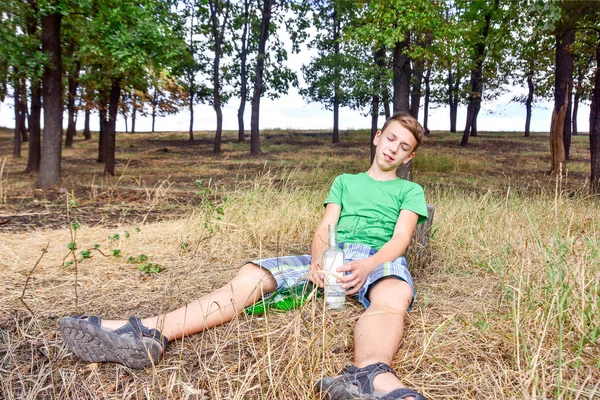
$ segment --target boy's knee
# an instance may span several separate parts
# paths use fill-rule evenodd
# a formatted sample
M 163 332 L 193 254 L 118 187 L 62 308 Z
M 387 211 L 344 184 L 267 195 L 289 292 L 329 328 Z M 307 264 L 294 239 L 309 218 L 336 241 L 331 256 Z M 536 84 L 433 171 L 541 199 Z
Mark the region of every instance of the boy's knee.
M 266 269 L 256 264 L 252 263 L 248 263 L 243 265 L 238 272 L 237 277 L 249 281 L 253 280 L 258 281 L 264 283 L 268 283 L 270 287 L 274 283 L 276 287 L 276 282 L 274 278 L 270 272 Z
M 406 282 L 400 279 L 393 277 L 387 277 L 378 281 L 369 291 L 368 296 L 371 306 L 382 306 L 388 308 L 393 308 L 401 310 L 405 312 L 408 310 L 413 299 L 413 291 L 410 285 Z

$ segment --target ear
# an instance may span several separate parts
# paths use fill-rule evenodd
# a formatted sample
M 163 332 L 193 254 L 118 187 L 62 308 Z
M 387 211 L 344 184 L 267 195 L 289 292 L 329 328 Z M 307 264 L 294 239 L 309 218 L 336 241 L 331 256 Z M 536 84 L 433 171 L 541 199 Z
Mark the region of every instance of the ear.
M 378 130 L 375 135 L 373 140 L 373 144 L 376 146 L 378 145 L 382 134 L 382 131 L 380 130 Z
M 403 164 L 405 164 L 409 162 L 415 155 L 415 152 L 412 152 L 403 162 Z

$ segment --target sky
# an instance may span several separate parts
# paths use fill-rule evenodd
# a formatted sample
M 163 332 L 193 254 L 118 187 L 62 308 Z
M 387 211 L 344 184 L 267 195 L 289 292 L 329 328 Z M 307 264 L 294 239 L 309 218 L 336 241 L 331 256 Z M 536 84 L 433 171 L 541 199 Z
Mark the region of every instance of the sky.
M 285 129 L 308 129 L 331 130 L 333 126 L 333 112 L 323 109 L 319 103 L 306 103 L 298 93 L 296 89 L 292 89 L 289 94 L 275 100 L 265 98 L 261 99 L 260 118 L 260 129 L 278 128 Z M 492 103 L 483 103 L 478 118 L 477 125 L 479 131 L 523 131 L 525 122 L 525 106 L 510 101 L 516 89 L 507 92 Z M 157 118 L 155 127 L 157 131 L 187 131 L 189 126 L 189 112 L 183 111 L 175 115 Z M 550 127 L 550 120 L 553 103 L 548 102 L 537 104 L 532 112 L 531 131 L 548 132 Z M 361 115 L 358 111 L 342 108 L 340 114 L 340 129 L 370 129 L 370 117 Z M 199 105 L 195 107 L 194 130 L 214 130 L 216 126 L 216 114 L 210 105 Z M 449 111 L 447 107 L 438 107 L 429 111 L 429 130 L 449 130 Z M 223 129 L 228 130 L 237 130 L 237 109 L 240 101 L 234 98 L 223 107 Z M 0 126 L 14 128 L 14 112 L 9 98 L 8 102 L 0 104 Z M 580 132 L 587 132 L 589 128 L 589 105 L 583 105 L 579 107 L 578 124 Z M 138 132 L 151 130 L 151 117 L 138 117 L 135 128 Z M 466 106 L 458 109 L 457 127 L 459 131 L 465 128 Z M 247 130 L 250 126 L 250 103 L 246 106 L 245 125 Z M 123 118 L 117 120 L 117 131 L 125 131 L 125 124 Z M 77 125 L 78 129 L 83 129 L 83 113 L 80 113 Z M 91 129 L 98 130 L 97 117 L 93 115 Z M 423 122 L 423 107 L 418 118 Z M 379 125 L 383 124 L 382 117 Z M 66 130 L 66 119 L 64 125 Z
M 261 98 L 260 116 L 260 129 L 274 128 L 291 129 L 331 130 L 333 126 L 333 112 L 324 109 L 319 103 L 307 103 L 299 94 L 297 88 L 291 88 L 288 94 L 273 101 L 265 97 Z M 519 87 L 510 87 L 493 102 L 483 102 L 477 121 L 478 131 L 524 131 L 525 119 L 525 105 L 509 101 L 516 95 L 524 93 L 524 89 Z M 310 62 L 310 57 L 315 54 L 303 44 L 301 53 L 291 53 L 291 42 L 283 28 L 279 33 L 284 44 L 288 49 L 289 58 L 287 64 L 292 69 L 296 71 L 301 85 L 303 84 L 301 66 Z M 531 125 L 531 132 L 549 132 L 553 102 L 540 102 L 533 107 Z M 370 129 L 371 120 L 369 116 L 364 116 L 358 111 L 341 108 L 339 125 L 341 130 Z M 180 113 L 156 119 L 155 131 L 187 131 L 189 127 L 189 111 L 181 111 Z M 216 130 L 216 114 L 210 105 L 197 105 L 194 109 L 194 130 Z M 430 108 L 428 124 L 430 130 L 449 130 L 449 107 Z M 228 104 L 223 105 L 223 130 L 238 130 L 237 111 L 240 99 L 231 98 Z M 0 126 L 14 128 L 14 112 L 9 98 L 6 103 L 0 103 Z M 579 106 L 578 119 L 578 130 L 586 133 L 589 129 L 589 104 Z M 136 132 L 151 131 L 151 117 L 138 117 L 136 124 Z M 466 106 L 461 106 L 458 111 L 457 122 L 457 130 L 464 130 L 466 114 Z M 250 130 L 250 103 L 247 103 L 245 115 L 245 129 Z M 125 123 L 120 114 L 117 123 L 117 131 L 125 131 Z M 98 131 L 98 119 L 96 114 L 91 120 L 91 129 Z M 83 113 L 79 113 L 76 129 L 83 129 Z M 423 122 L 423 105 L 418 119 Z M 383 116 L 380 120 L 380 127 L 384 122 Z M 66 130 L 67 121 L 63 123 Z

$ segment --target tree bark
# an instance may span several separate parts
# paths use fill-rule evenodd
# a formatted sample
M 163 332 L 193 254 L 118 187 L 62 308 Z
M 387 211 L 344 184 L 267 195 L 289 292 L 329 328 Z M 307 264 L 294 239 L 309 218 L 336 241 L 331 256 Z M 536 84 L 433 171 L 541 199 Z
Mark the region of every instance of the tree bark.
M 40 173 L 35 184 L 37 188 L 46 188 L 60 184 L 60 179 L 63 105 L 62 100 L 62 61 L 60 37 L 62 14 L 56 13 L 41 17 L 42 35 L 42 50 L 48 57 L 51 64 L 45 67 L 43 75 L 44 121 L 44 128 L 40 166 Z
M 251 145 L 250 154 L 257 155 L 261 153 L 260 144 L 259 117 L 260 103 L 263 87 L 264 64 L 266 55 L 266 44 L 268 37 L 272 8 L 274 0 L 263 0 L 262 15 L 259 40 L 258 52 L 257 56 L 255 77 L 251 107 Z
M 116 122 L 120 97 L 121 97 L 120 78 L 114 78 L 112 82 L 109 100 L 108 120 L 105 121 L 104 129 L 105 165 L 105 174 L 113 176 L 115 175 L 115 155 L 116 133 Z
M 555 38 L 556 42 L 555 59 L 555 85 L 554 106 L 551 123 L 550 136 L 551 158 L 551 172 L 554 174 L 565 173 L 565 163 L 566 159 L 564 135 L 564 123 L 569 101 L 569 83 L 573 73 L 573 67 L 572 58 L 569 54 L 569 47 L 574 43 L 574 32 L 570 24 L 568 16 L 568 10 L 564 9 L 565 16 L 559 22 L 556 29 Z
M 151 132 L 154 133 L 155 131 L 155 125 L 156 113 L 158 102 L 158 93 L 157 88 L 158 87 L 154 86 L 154 91 L 152 99 L 152 123 Z
M 572 122 L 572 101 L 573 71 L 573 57 L 569 50 L 571 69 L 571 73 L 569 78 L 568 87 L 567 111 L 565 115 L 564 125 L 563 130 L 563 139 L 565 151 L 565 161 L 570 161 L 570 148 L 572 136 L 571 126 Z
M 83 135 L 85 140 L 90 140 L 91 138 L 90 123 L 90 116 L 91 112 L 90 111 L 89 106 L 86 105 L 84 117 L 84 126 Z
M 410 98 L 410 113 L 414 118 L 418 119 L 419 111 L 420 108 L 421 92 L 424 70 L 423 69 L 423 61 L 416 61 L 412 64 L 414 65 L 412 77 L 413 83 Z
M 404 50 L 408 49 L 409 43 L 409 34 L 407 31 L 405 40 L 397 42 L 394 49 L 393 58 L 394 91 L 393 98 L 393 112 L 409 112 L 409 100 L 411 73 L 410 60 L 406 54 L 404 54 Z
M 450 115 L 450 132 L 457 133 L 457 122 L 458 100 L 458 88 L 460 80 L 460 77 L 455 77 L 452 71 L 451 65 L 448 69 L 448 100 Z
M 332 143 L 339 143 L 339 118 L 340 96 L 340 72 L 339 63 L 340 45 L 339 41 L 340 19 L 334 1 L 333 6 L 333 14 L 332 18 L 333 30 L 334 52 L 335 57 L 334 78 L 333 116 L 333 128 Z
M 594 83 L 594 87 L 591 100 L 590 111 L 589 141 L 590 145 L 591 165 L 590 188 L 591 193 L 596 195 L 600 194 L 600 42 L 598 42 L 596 49 L 596 69 Z
M 27 127 L 28 115 L 27 92 L 26 80 L 22 80 L 20 85 L 21 89 L 20 98 L 19 96 L 20 104 L 20 116 L 21 120 L 20 124 L 21 132 L 21 143 L 25 143 L 29 141 L 28 131 Z
M 241 39 L 241 43 L 239 55 L 240 59 L 240 103 L 237 114 L 238 122 L 238 142 L 245 142 L 245 133 L 244 120 L 245 106 L 248 99 L 247 89 L 247 65 L 248 43 L 249 8 L 249 0 L 244 0 L 244 24 Z
M 426 135 L 430 135 L 430 131 L 428 127 L 428 121 L 429 107 L 431 91 L 430 85 L 431 69 L 431 65 L 428 65 L 427 70 L 425 76 L 425 90 L 424 107 L 424 111 L 423 126 Z
M 378 94 L 372 95 L 371 123 L 370 146 L 370 163 L 372 163 L 374 159 L 375 155 L 376 147 L 373 142 L 376 134 L 378 130 L 378 120 L 380 104 L 380 99 Z
M 21 96 L 21 89 L 20 78 L 15 77 L 13 83 L 14 116 L 15 120 L 14 134 L 13 151 L 13 158 L 21 158 L 22 128 L 21 124 L 23 120 L 21 117 L 22 111 L 22 103 L 20 98 Z M 14 68 L 15 74 L 19 73 L 18 72 L 17 68 Z
M 107 115 L 107 111 L 106 106 L 107 103 L 105 94 L 100 94 L 99 117 L 99 133 L 98 144 L 99 142 L 98 150 L 98 154 L 97 163 L 105 163 L 105 144 L 104 146 L 105 138 L 105 123 Z
M 582 83 L 585 78 L 585 75 L 582 68 L 578 66 L 577 71 L 577 84 L 575 87 L 575 94 L 573 100 L 573 116 L 572 121 L 573 131 L 573 136 L 579 135 L 579 132 L 577 128 L 577 115 L 579 111 L 579 100 L 581 97 Z
M 527 75 L 528 93 L 525 104 L 526 106 L 526 117 L 524 137 L 530 137 L 530 127 L 532 111 L 532 106 L 534 94 L 533 71 L 529 71 Z
M 223 9 L 218 0 L 209 0 L 210 15 L 211 21 L 212 33 L 214 44 L 213 77 L 213 106 L 216 112 L 217 122 L 213 150 L 214 153 L 221 153 L 221 144 L 223 120 L 220 90 L 221 86 L 220 75 L 220 63 L 222 52 L 222 42 L 224 38 L 224 28 L 225 28 L 229 12 L 229 7 L 227 7 L 221 26 L 219 26 L 218 15 L 223 13 Z
M 39 172 L 40 162 L 41 140 L 41 129 L 40 125 L 41 109 L 41 100 L 42 90 L 39 81 L 34 78 L 31 82 L 31 109 L 29 121 L 30 133 L 30 138 L 28 152 L 28 161 L 26 169 L 27 173 Z
M 68 125 L 66 134 L 65 145 L 66 148 L 71 148 L 73 144 L 74 137 L 76 133 L 76 112 L 75 103 L 77 92 L 78 84 L 79 68 L 80 70 L 79 62 L 75 62 L 74 70 L 69 73 L 68 80 L 68 104 L 67 108 L 68 118 Z
M 384 87 L 387 86 L 383 80 L 383 76 L 385 68 L 385 56 L 386 50 L 383 46 L 374 52 L 374 62 L 378 67 L 374 85 L 374 95 L 372 96 L 371 113 L 371 124 L 370 147 L 370 163 L 372 163 L 374 159 L 376 148 L 373 142 L 375 136 L 378 129 L 378 118 L 380 110 L 380 93 L 385 93 Z M 384 102 L 384 106 L 389 103 Z
M 137 105 L 136 100 L 137 102 L 137 97 L 135 93 L 134 93 L 132 97 L 132 114 L 131 118 L 132 122 L 131 131 L 132 134 L 136 132 L 135 129 L 136 120 L 137 116 Z M 193 136 L 192 139 L 193 141 Z

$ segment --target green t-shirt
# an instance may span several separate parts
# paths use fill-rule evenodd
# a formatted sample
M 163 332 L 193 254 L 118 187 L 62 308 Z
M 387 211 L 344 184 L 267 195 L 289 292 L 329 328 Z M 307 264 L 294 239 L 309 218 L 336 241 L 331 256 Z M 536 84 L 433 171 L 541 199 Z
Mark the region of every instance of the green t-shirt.
M 419 216 L 418 223 L 424 223 L 428 217 L 426 203 L 423 188 L 414 182 L 398 179 L 387 181 L 379 181 L 372 178 L 366 173 L 354 174 L 344 174 L 335 178 L 325 203 L 335 203 L 342 207 L 338 225 L 338 241 L 343 242 L 364 244 L 378 250 L 391 239 L 401 210 L 405 209 L 415 212 Z

